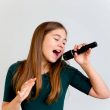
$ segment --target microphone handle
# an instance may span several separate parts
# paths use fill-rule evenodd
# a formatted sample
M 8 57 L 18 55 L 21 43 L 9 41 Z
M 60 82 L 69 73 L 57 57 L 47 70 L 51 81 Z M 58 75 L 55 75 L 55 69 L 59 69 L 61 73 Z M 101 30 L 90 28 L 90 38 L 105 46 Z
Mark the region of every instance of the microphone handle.
M 63 56 L 64 60 L 68 60 L 74 57 L 75 52 L 78 54 L 80 54 L 86 51 L 90 48 L 93 48 L 97 46 L 97 42 L 93 42 L 88 44 L 84 46 L 83 46 L 79 49 L 77 51 L 71 50 L 68 51 L 63 54 Z

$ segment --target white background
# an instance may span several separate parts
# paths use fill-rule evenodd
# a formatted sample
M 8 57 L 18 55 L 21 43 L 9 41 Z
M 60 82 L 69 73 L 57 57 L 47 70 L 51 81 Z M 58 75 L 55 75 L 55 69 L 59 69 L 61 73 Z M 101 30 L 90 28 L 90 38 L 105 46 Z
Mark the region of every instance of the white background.
M 96 70 L 102 77 L 108 86 L 109 88 L 110 86 L 110 52 L 110 48 L 109 50 L 110 44 L 110 0 L 53 0 L 17 0 L 0 0 L 0 105 L 2 102 L 2 100 L 4 88 L 5 77 L 8 69 L 11 64 L 19 60 L 21 60 L 27 57 L 28 52 L 30 45 L 31 40 L 34 29 L 41 23 L 45 21 L 58 21 L 64 24 L 68 31 L 68 43 L 67 43 L 65 51 L 72 49 L 75 44 L 84 43 L 82 42 L 90 43 L 94 41 L 97 41 L 98 45 L 98 47 L 94 48 L 91 55 L 91 62 L 94 67 Z M 65 103 L 64 110 L 110 110 L 110 99 L 105 99 L 103 100 L 94 98 L 86 95 L 71 87 L 70 86 L 65 99 Z M 72 65 L 78 68 L 83 72 L 84 71 L 80 68 L 78 64 L 76 64 L 74 60 L 70 60 L 71 65 Z

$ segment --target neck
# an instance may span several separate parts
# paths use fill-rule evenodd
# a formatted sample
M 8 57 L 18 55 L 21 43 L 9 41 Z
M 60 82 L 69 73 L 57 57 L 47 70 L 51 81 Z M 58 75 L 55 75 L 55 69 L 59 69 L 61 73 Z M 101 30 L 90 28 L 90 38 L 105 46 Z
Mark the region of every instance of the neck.
M 42 69 L 41 67 L 42 74 L 44 74 L 48 72 L 49 70 L 49 65 L 51 65 L 47 62 L 42 62 Z

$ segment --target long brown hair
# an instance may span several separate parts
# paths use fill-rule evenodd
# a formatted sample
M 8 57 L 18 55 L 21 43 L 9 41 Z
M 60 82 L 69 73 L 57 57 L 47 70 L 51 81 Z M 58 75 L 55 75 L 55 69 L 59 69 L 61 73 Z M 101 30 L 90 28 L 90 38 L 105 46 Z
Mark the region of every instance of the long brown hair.
M 64 29 L 67 35 L 67 32 L 65 28 L 62 24 L 58 22 L 53 22 L 54 21 L 50 22 L 45 22 L 41 24 L 35 29 L 32 39 L 31 45 L 27 59 L 23 61 L 22 62 L 18 69 L 17 69 L 16 73 L 13 78 L 13 86 L 16 93 L 17 93 L 18 89 L 19 91 L 23 83 L 31 78 L 36 77 L 36 89 L 34 98 L 36 98 L 39 94 L 40 91 L 42 87 L 42 83 L 41 66 L 41 62 L 43 57 L 42 52 L 42 45 L 44 38 L 45 37 L 47 33 L 56 29 Z M 62 64 L 63 64 L 61 59 L 62 55 L 55 63 L 53 63 L 50 65 L 49 76 L 51 88 L 51 90 L 46 100 L 47 103 L 50 104 L 58 99 L 58 97 L 60 94 L 61 90 L 60 73 L 60 72 L 62 68 Z M 33 98 L 29 95 L 27 99 Z

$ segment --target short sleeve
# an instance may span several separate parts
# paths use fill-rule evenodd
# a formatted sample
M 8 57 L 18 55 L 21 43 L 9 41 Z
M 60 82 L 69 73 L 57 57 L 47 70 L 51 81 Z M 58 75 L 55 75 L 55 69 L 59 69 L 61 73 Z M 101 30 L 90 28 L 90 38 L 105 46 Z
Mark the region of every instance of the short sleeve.
M 90 81 L 89 78 L 84 75 L 77 69 L 71 66 L 70 65 L 68 69 L 70 69 L 68 71 L 70 72 L 68 72 L 70 80 L 70 85 L 75 88 L 84 93 L 88 95 L 90 90 L 92 86 Z
M 16 95 L 13 89 L 12 83 L 12 79 L 14 75 L 15 71 L 16 73 L 16 69 L 18 66 L 18 62 L 17 62 L 13 64 L 9 67 L 5 80 L 4 94 L 3 101 L 8 102 L 9 102 L 14 99 L 14 98 Z

